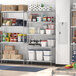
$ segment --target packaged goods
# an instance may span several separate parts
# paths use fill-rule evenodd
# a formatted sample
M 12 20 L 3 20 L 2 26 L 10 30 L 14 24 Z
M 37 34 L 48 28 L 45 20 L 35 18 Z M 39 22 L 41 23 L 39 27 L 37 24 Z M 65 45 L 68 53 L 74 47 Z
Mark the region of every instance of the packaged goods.
M 12 33 L 12 37 L 17 37 L 19 33 Z
M 11 55 L 9 54 L 3 54 L 3 59 L 11 59 Z
M 47 17 L 47 21 L 51 22 L 49 21 L 51 21 L 51 17 Z
M 18 42 L 22 42 L 23 38 L 23 36 L 22 38 L 23 34 L 18 34 Z
M 28 9 L 28 5 L 18 5 L 18 11 L 27 11 Z
M 5 45 L 5 50 L 15 50 L 15 46 Z
M 16 5 L 2 5 L 2 11 L 17 11 L 18 10 L 18 6 Z
M 3 42 L 7 41 L 4 39 L 7 37 L 3 37 L 2 40 Z
M 37 22 L 41 22 L 41 17 L 37 17 Z
M 12 33 L 8 33 L 8 37 L 11 37 L 12 35 Z
M 13 21 L 9 20 L 6 22 L 6 26 L 12 26 L 12 22 Z
M 10 42 L 14 42 L 14 37 L 10 37 Z
M 43 21 L 47 22 L 45 21 L 47 21 L 47 17 L 43 17 Z
M 45 34 L 45 30 L 42 30 L 41 28 L 40 33 L 41 34 Z
M 42 52 L 44 52 L 44 55 L 52 55 L 52 51 L 48 49 L 49 50 L 46 49 Z
M 14 42 L 18 42 L 18 38 L 16 37 L 14 37 Z
M 7 36 L 5 39 L 6 42 L 9 42 L 10 40 L 9 36 L 8 38 Z
M 22 37 L 23 41 L 22 39 L 23 42 L 27 42 L 27 34 L 23 34 L 23 39 Z

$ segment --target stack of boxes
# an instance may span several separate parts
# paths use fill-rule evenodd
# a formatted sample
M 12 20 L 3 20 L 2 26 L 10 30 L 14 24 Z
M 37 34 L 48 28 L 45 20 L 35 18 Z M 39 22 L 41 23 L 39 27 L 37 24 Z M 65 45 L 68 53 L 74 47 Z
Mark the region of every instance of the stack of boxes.
M 6 45 L 4 50 L 3 53 L 3 59 L 23 59 L 23 55 L 17 53 L 19 52 L 16 50 L 15 51 L 15 46 L 12 46 Z
M 28 10 L 28 6 L 26 5 L 2 5 L 2 9 L 0 10 L 5 11 L 27 11 Z

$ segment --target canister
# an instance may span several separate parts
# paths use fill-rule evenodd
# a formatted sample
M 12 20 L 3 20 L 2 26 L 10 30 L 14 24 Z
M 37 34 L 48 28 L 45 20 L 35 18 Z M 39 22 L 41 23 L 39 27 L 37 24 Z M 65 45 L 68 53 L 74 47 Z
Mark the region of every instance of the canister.
M 8 38 L 7 36 L 5 39 L 6 42 L 9 42 L 10 40 L 9 36 Z
M 27 42 L 27 34 L 23 34 L 23 40 L 21 41 L 26 42 Z
M 42 40 L 41 42 L 41 46 L 44 47 L 48 46 L 47 45 L 47 40 Z
M 18 34 L 18 42 L 22 42 L 22 38 L 23 34 Z

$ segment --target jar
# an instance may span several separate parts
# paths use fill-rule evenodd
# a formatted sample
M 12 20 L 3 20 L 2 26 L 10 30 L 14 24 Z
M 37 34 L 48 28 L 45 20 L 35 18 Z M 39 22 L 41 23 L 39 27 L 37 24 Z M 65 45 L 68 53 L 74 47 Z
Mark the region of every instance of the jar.
M 23 34 L 18 34 L 18 42 L 22 42 L 22 38 Z

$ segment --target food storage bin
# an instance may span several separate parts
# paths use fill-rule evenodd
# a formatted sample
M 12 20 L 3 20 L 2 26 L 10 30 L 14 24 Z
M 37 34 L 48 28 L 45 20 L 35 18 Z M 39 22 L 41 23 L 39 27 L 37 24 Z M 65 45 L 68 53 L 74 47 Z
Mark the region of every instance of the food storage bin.
M 28 52 L 29 60 L 35 60 L 35 50 L 29 50 Z
M 40 30 L 40 34 L 45 34 L 45 30 Z
M 44 55 L 44 61 L 52 61 L 52 56 L 50 56 L 46 55 L 45 57 Z
M 52 33 L 51 29 L 46 29 L 46 34 L 51 34 Z
M 36 60 L 38 61 L 42 61 L 43 59 L 43 51 L 41 50 L 37 50 L 36 53 Z
M 35 32 L 36 32 L 34 27 L 30 27 L 29 30 L 30 35 L 31 34 L 35 34 Z
M 48 47 L 53 47 L 55 44 L 55 40 L 47 40 L 48 42 Z
M 47 40 L 42 40 L 41 43 L 41 47 L 46 47 L 47 45 Z
M 44 55 L 52 55 L 52 51 L 50 50 L 44 50 Z

